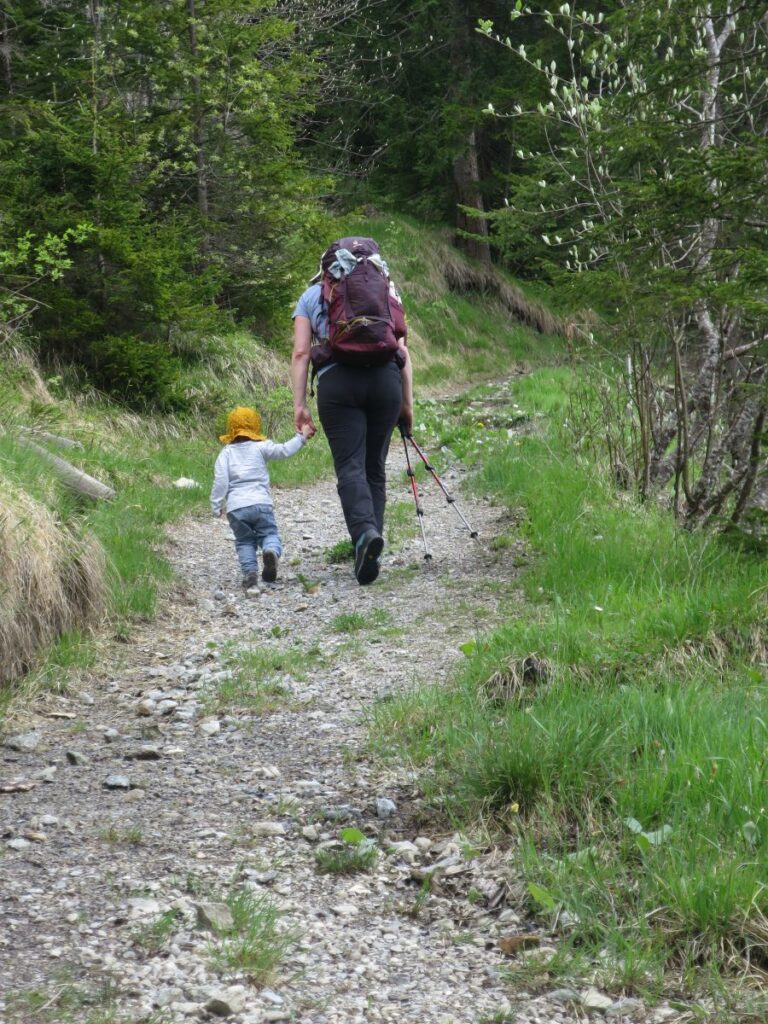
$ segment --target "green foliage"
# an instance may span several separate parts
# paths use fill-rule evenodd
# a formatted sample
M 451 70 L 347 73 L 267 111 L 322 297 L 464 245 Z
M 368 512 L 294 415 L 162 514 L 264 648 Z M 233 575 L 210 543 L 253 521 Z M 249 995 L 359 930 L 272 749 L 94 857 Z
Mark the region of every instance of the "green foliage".
M 16 240 L 9 239 L 6 248 L 0 250 L 0 270 L 5 282 L 0 289 L 0 322 L 17 322 L 22 320 L 30 310 L 31 301 L 27 293 L 36 283 L 45 280 L 53 282 L 60 281 L 73 263 L 68 251 L 70 244 L 82 243 L 92 229 L 89 224 L 79 224 L 75 227 L 66 229 L 61 235 L 48 234 L 39 240 L 29 231 Z
M 295 7 L 308 9 L 301 23 L 335 68 L 349 69 L 351 54 L 355 59 L 353 68 L 327 82 L 311 137 L 318 145 L 318 157 L 326 166 L 328 143 L 337 147 L 338 124 L 343 122 L 349 142 L 336 160 L 365 172 L 365 187 L 352 195 L 361 203 L 379 198 L 394 208 L 456 224 L 457 204 L 467 200 L 457 188 L 460 164 L 473 135 L 478 159 L 477 193 L 495 205 L 502 196 L 497 168 L 514 161 L 514 144 L 520 128 L 485 116 L 482 109 L 490 102 L 499 108 L 531 93 L 530 77 L 474 32 L 479 17 L 494 17 L 507 21 L 509 5 L 503 0 L 450 0 L 446 2 L 394 0 L 383 6 L 364 3 L 350 6 L 342 36 L 331 22 L 324 24 L 321 5 L 294 2 Z M 526 34 L 540 35 L 542 29 L 533 27 Z
M 355 828 L 345 828 L 340 831 L 340 844 L 319 849 L 316 853 L 316 864 L 318 872 L 322 874 L 352 874 L 371 871 L 375 867 L 379 853 L 376 841 Z
M 765 457 L 764 421 L 768 407 L 766 348 L 768 265 L 765 250 L 768 120 L 762 98 L 768 49 L 764 24 L 751 8 L 684 0 L 673 5 L 607 3 L 599 13 L 567 4 L 526 7 L 513 11 L 514 35 L 495 38 L 547 93 L 538 104 L 510 103 L 503 112 L 504 119 L 533 124 L 539 139 L 517 152 L 521 166 L 510 179 L 506 206 L 492 215 L 501 250 L 566 286 L 577 304 L 591 303 L 603 316 L 622 360 L 611 370 L 612 404 L 621 411 L 604 444 L 611 459 L 614 436 L 630 435 L 629 458 L 613 468 L 628 474 L 645 498 L 667 489 L 676 514 L 690 524 L 743 518 Z M 527 49 L 517 29 L 530 20 L 547 25 L 561 52 L 546 60 L 540 45 Z M 487 20 L 481 30 L 492 36 L 494 28 Z
M 354 559 L 354 546 L 350 538 L 346 538 L 325 549 L 324 553 L 326 561 L 331 564 L 340 564 Z
M 129 407 L 141 410 L 150 407 L 163 411 L 178 411 L 184 408 L 185 400 L 177 385 L 179 365 L 177 360 L 160 344 L 144 341 L 134 335 L 121 336 L 105 336 L 91 343 L 87 355 L 90 378 L 100 390 L 119 399 Z
M 42 356 L 82 363 L 84 353 L 104 338 L 134 336 L 172 350 L 174 333 L 222 327 L 236 311 L 264 323 L 283 313 L 289 297 L 298 289 L 297 263 L 319 216 L 314 209 L 315 185 L 292 146 L 300 117 L 311 104 L 313 61 L 295 45 L 293 27 L 262 0 L 212 0 L 197 7 L 193 24 L 188 4 L 134 2 L 118 11 L 114 5 L 13 1 L 3 15 L 7 56 L 0 88 L 0 176 L 5 184 L 0 225 L 0 264 L 11 280 L 0 294 L 0 316 L 32 314 Z M 147 380 L 143 364 L 134 351 L 119 364 L 137 394 Z M 159 400 L 167 406 L 167 388 L 160 386 Z M 144 405 L 154 400 L 151 381 Z

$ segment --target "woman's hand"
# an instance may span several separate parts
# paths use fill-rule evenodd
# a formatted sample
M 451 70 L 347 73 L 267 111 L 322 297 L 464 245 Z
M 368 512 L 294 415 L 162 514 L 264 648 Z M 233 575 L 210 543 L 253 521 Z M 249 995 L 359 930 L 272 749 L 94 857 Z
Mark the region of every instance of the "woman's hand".
M 301 433 L 306 437 L 312 437 L 316 432 L 316 428 L 310 411 L 307 404 L 296 406 L 295 411 L 295 425 L 297 432 Z M 309 431 L 309 435 L 305 434 L 305 429 Z
M 413 411 L 412 407 L 404 403 L 401 408 L 401 409 L 398 421 L 398 426 L 405 431 L 406 435 L 410 435 L 412 433 L 413 425 Z

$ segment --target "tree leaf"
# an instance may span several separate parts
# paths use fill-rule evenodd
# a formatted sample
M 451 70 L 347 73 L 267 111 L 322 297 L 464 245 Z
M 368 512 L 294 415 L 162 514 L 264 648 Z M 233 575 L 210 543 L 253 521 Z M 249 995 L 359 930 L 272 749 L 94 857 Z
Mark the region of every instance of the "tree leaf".
M 340 834 L 342 841 L 349 845 L 356 846 L 364 842 L 366 838 L 364 834 L 359 829 L 352 827 L 348 827 L 341 830 Z

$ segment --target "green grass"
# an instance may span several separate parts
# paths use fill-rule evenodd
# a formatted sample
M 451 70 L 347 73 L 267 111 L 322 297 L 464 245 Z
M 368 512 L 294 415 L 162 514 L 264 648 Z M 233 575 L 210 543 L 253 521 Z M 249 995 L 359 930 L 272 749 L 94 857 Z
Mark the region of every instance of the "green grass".
M 74 980 L 66 973 L 62 972 L 61 976 L 52 980 L 47 988 L 8 993 L 9 1024 L 27 1024 L 33 1020 L 36 1024 L 117 1024 L 124 1019 L 118 1009 L 119 990 L 111 979 L 86 983 Z
M 120 845 L 135 846 L 141 846 L 144 842 L 143 830 L 139 826 L 135 826 L 125 829 L 121 829 L 111 825 L 106 828 L 99 833 L 99 838 L 110 845 L 116 846 Z
M 368 837 L 357 828 L 349 827 L 339 830 L 340 841 L 338 845 L 318 849 L 315 855 L 317 872 L 321 874 L 340 874 L 345 875 L 371 871 L 377 863 L 379 850 L 375 839 Z
M 354 558 L 354 546 L 350 538 L 346 538 L 325 549 L 324 550 L 324 558 L 330 564 L 342 564 Z
M 528 911 L 551 925 L 566 911 L 573 923 L 571 957 L 599 962 L 601 983 L 619 990 L 657 991 L 673 966 L 685 989 L 712 983 L 705 965 L 741 970 L 746 954 L 756 963 L 768 962 L 768 811 L 764 802 L 768 779 L 767 592 L 764 564 L 712 535 L 680 531 L 666 512 L 619 495 L 567 443 L 558 424 L 569 372 L 547 370 L 513 386 L 511 399 L 534 414 L 546 413 L 533 431 L 519 437 L 468 425 L 458 412 L 435 430 L 479 470 L 476 487 L 514 509 L 525 508 L 522 531 L 535 555 L 522 579 L 530 610 L 480 637 L 448 686 L 427 687 L 379 707 L 373 731 L 426 767 L 430 792 L 461 819 L 486 814 L 518 838 L 521 866 L 529 885 Z M 515 700 L 490 699 L 485 684 L 491 677 L 515 679 L 529 654 L 545 661 L 552 677 Z
M 165 948 L 172 937 L 181 927 L 183 923 L 183 918 L 180 912 L 176 910 L 168 910 L 158 916 L 155 920 L 144 926 L 133 931 L 131 938 L 133 945 L 137 947 L 147 956 L 156 956 Z
M 308 671 L 321 662 L 318 648 L 311 647 L 305 650 L 288 649 L 282 651 L 264 647 L 254 647 L 249 650 L 234 648 L 225 650 L 221 661 L 222 667 L 232 673 L 230 677 L 218 680 L 213 690 L 205 694 L 206 703 L 215 710 L 234 709 L 245 710 L 255 714 L 266 713 L 285 705 L 291 696 L 291 682 L 306 680 Z
M 397 549 L 407 540 L 417 535 L 419 531 L 417 516 L 414 501 L 394 500 L 387 503 L 385 521 L 385 538 L 389 548 Z
M 291 931 L 280 927 L 281 913 L 269 897 L 233 888 L 226 899 L 232 915 L 234 924 L 231 934 L 221 937 L 208 948 L 215 968 L 222 973 L 233 971 L 246 975 L 253 985 L 266 985 L 273 976 L 277 967 L 295 943 L 296 937 Z
M 341 613 L 334 618 L 331 623 L 331 629 L 336 632 L 343 633 L 354 633 L 366 630 L 377 630 L 388 626 L 391 621 L 391 615 L 384 609 L 374 609 L 369 613 L 364 614 L 356 612 Z
M 343 847 L 323 849 L 316 852 L 316 866 L 319 874 L 339 874 L 343 875 L 368 872 L 372 870 L 378 858 L 378 850 L 372 846 L 366 847 Z

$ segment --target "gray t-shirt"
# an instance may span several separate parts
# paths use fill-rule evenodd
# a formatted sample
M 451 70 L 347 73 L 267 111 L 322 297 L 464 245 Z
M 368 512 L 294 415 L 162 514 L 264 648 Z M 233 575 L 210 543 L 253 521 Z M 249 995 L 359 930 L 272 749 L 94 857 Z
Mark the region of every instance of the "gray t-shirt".
M 299 299 L 293 312 L 292 318 L 299 316 L 306 317 L 310 321 L 313 337 L 318 340 L 326 340 L 329 334 L 328 317 L 327 309 L 322 301 L 321 294 L 321 283 L 316 283 L 308 287 Z

